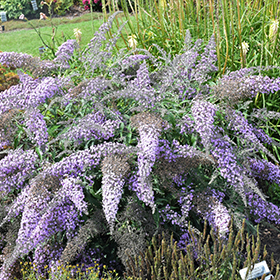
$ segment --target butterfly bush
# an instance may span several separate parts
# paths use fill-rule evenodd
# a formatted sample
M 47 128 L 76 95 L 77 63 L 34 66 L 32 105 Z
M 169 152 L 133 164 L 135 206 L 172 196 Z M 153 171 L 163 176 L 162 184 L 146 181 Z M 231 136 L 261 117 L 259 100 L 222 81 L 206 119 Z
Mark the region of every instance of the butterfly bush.
M 181 53 L 172 57 L 156 45 L 161 57 L 156 58 L 146 50 L 138 49 L 125 54 L 124 50 L 114 57 L 112 51 L 123 25 L 108 43 L 105 36 L 112 26 L 116 12 L 100 27 L 87 47 L 76 54 L 83 72 L 57 76 L 57 69 L 66 69 L 77 45 L 75 40 L 69 40 L 60 46 L 53 61 L 42 61 L 28 55 L 12 53 L 0 53 L 0 63 L 32 72 L 32 76 L 19 72 L 20 83 L 2 92 L 0 98 L 0 182 L 1 200 L 10 194 L 16 197 L 13 202 L 3 208 L 3 218 L 0 222 L 1 233 L 8 224 L 14 226 L 15 235 L 14 244 L 4 247 L 1 256 L 3 261 L 0 278 L 7 279 L 13 277 L 12 270 L 17 261 L 28 256 L 36 263 L 42 275 L 49 276 L 56 273 L 61 263 L 86 261 L 89 268 L 94 256 L 98 261 L 96 240 L 111 242 L 107 235 L 118 244 L 120 256 L 129 246 L 120 242 L 119 229 L 127 229 L 127 236 L 132 240 L 139 232 L 138 242 L 131 243 L 130 251 L 141 252 L 152 235 L 156 233 L 156 223 L 169 233 L 174 232 L 180 248 L 185 248 L 185 242 L 192 243 L 189 225 L 197 217 L 206 220 L 223 238 L 227 238 L 230 214 L 242 213 L 245 205 L 249 210 L 251 223 L 266 221 L 278 223 L 279 209 L 268 201 L 258 185 L 262 180 L 279 184 L 280 170 L 276 159 L 267 147 L 276 143 L 260 126 L 269 118 L 280 118 L 277 114 L 260 110 L 249 112 L 239 109 L 240 102 L 256 97 L 258 93 L 267 94 L 279 91 L 279 78 L 270 78 L 259 74 L 259 69 L 245 69 L 225 75 L 210 85 L 211 74 L 217 70 L 214 36 L 204 48 L 201 39 L 193 43 L 188 30 L 186 34 L 185 47 Z M 128 222 L 124 212 L 129 196 L 135 205 L 153 221 L 146 225 L 144 220 L 138 219 L 136 223 Z M 259 158 L 261 153 L 269 157 L 270 161 Z M 51 266 L 51 273 L 46 272 L 45 265 Z M 73 144 L 74 149 L 67 149 L 69 143 Z M 21 139 L 16 133 L 26 133 Z M 52 111 L 57 112 L 56 117 L 52 117 Z M 197 257 L 195 247 L 193 253 Z
M 141 113 L 134 116 L 131 120 L 132 126 L 136 126 L 138 129 L 140 137 L 138 159 L 138 181 L 137 194 L 140 200 L 144 201 L 145 203 L 151 207 L 153 212 L 155 211 L 154 196 L 152 187 L 150 179 L 150 175 L 154 164 L 156 159 L 156 151 L 158 147 L 159 143 L 159 137 L 160 133 L 163 128 L 168 128 L 167 124 L 159 118 L 150 114 L 145 113 Z
M 46 276 L 46 269 L 45 264 L 48 264 L 49 269 L 51 266 L 51 260 L 55 262 L 59 259 L 59 257 L 62 253 L 64 248 L 60 245 L 61 244 L 56 243 L 52 245 L 48 243 L 46 244 L 41 244 L 37 246 L 34 252 L 34 262 L 33 264 L 40 276 Z
M 217 107 L 210 103 L 211 102 L 200 101 L 196 101 L 192 106 L 191 111 L 194 118 L 195 125 L 194 126 L 194 130 L 200 134 L 201 140 L 202 143 L 205 148 L 207 154 L 208 153 L 209 155 L 210 144 L 211 138 L 212 140 L 214 136 L 213 136 L 215 128 L 213 124 L 214 122 L 214 116 L 215 118 Z
M 218 191 L 212 190 L 208 190 L 206 194 L 201 194 L 200 198 L 195 198 L 193 193 L 194 191 L 189 185 L 188 188 L 182 187 L 181 193 L 177 196 L 179 197 L 178 202 L 181 207 L 181 214 L 171 209 L 169 204 L 162 210 L 160 212 L 164 222 L 168 221 L 179 226 L 183 234 L 183 235 L 188 234 L 188 221 L 189 211 L 192 210 L 197 213 L 202 217 L 207 220 L 214 230 L 219 231 L 220 237 L 226 237 L 226 235 L 229 231 L 229 223 L 231 219 L 229 212 L 226 207 L 221 203 L 225 195 Z M 184 235 L 180 238 L 185 239 Z
M 12 52 L 1 52 L 0 55 L 0 63 L 3 64 L 7 65 L 7 67 L 18 68 L 24 68 L 28 60 L 33 59 L 33 56 L 28 54 Z
M 218 69 L 215 65 L 217 58 L 215 50 L 216 44 L 214 35 L 212 35 L 207 46 L 206 46 L 204 51 L 201 56 L 201 58 L 195 67 L 196 71 L 193 71 L 192 79 L 196 80 L 199 84 L 200 86 L 210 79 L 211 77 L 209 74 L 217 71 Z
M 39 244 L 46 241 L 57 232 L 66 231 L 68 238 L 73 237 L 72 231 L 74 230 L 79 222 L 77 209 L 73 204 L 69 204 L 68 197 L 71 197 L 78 207 L 80 206 L 77 199 L 76 195 L 72 196 L 66 191 L 66 196 L 62 197 L 58 203 L 52 208 L 52 204 L 48 205 L 50 200 L 50 193 L 41 185 L 37 181 L 30 189 L 28 199 L 24 209 L 21 225 L 15 247 L 11 255 L 4 262 L 0 276 L 4 277 L 5 273 L 18 257 L 28 253 Z M 47 211 L 42 215 L 40 211 L 47 207 Z M 64 188 L 70 185 L 68 182 L 64 184 Z M 71 191 L 76 191 L 72 189 Z
M 134 55 L 131 55 L 127 57 L 122 60 L 122 65 L 124 68 L 131 67 L 131 68 L 136 65 L 138 65 L 138 63 L 149 58 L 149 56 L 147 55 L 138 54 Z
M 33 231 L 36 227 L 41 218 L 40 211 L 43 210 L 51 199 L 50 194 L 42 185 L 40 186 L 33 184 L 29 189 L 28 198 L 25 202 L 25 205 L 23 211 L 21 223 L 21 227 L 18 234 L 17 243 L 23 246 L 29 242 L 31 235 Z M 24 251 L 21 253 L 25 253 Z
M 213 198 L 214 196 L 214 203 L 210 205 L 210 209 L 211 209 L 207 215 L 206 214 L 206 218 L 212 226 L 213 226 L 214 230 L 218 230 L 221 237 L 225 237 L 225 236 L 229 231 L 229 224 L 231 220 L 231 217 L 228 210 L 227 209 L 222 203 L 222 201 L 225 196 L 225 194 L 221 192 L 213 190 L 211 190 L 212 196 Z
M 18 113 L 17 110 L 8 110 L 10 111 L 1 114 L 0 117 L 0 149 L 3 149 L 12 145 L 13 140 L 16 130 L 16 126 L 13 122 L 13 120 L 17 114 Z
M 24 184 L 26 179 L 32 177 L 32 175 L 36 169 L 36 165 L 38 162 L 38 155 L 32 150 L 28 150 L 24 151 L 23 149 L 17 149 L 9 152 L 7 156 L 0 160 L 0 179 L 1 177 L 0 190 L 6 193 L 10 193 L 12 190 L 21 188 Z
M 70 68 L 69 61 L 73 54 L 75 50 L 79 48 L 79 45 L 76 40 L 72 39 L 73 40 L 68 40 L 59 47 L 56 53 L 55 52 L 56 57 L 53 61 L 58 64 L 65 68 Z
M 271 223 L 279 224 L 280 222 L 280 211 L 279 207 L 270 202 L 265 201 L 260 197 L 256 194 L 252 193 L 248 193 L 248 204 L 250 208 L 250 212 L 255 218 L 255 223 L 259 223 L 263 220 L 264 220 Z
M 0 55 L 0 64 L 2 64 L 13 69 L 23 69 L 24 71 L 28 71 L 32 72 L 33 76 L 45 76 L 49 75 L 60 68 L 62 70 L 66 67 L 62 65 L 53 61 L 47 60 L 41 60 L 41 59 L 37 57 L 33 57 L 30 55 L 21 53 L 9 52 L 1 52 Z
M 35 143 L 40 147 L 48 142 L 48 137 L 47 126 L 43 116 L 38 109 L 34 109 L 32 110 L 27 110 L 25 113 L 25 122 L 24 122 L 26 126 L 31 139 L 33 143 Z
M 69 103 L 69 99 L 75 99 L 96 100 L 96 98 L 99 102 L 100 98 L 101 100 L 102 94 L 111 84 L 110 80 L 108 80 L 103 77 L 96 77 L 96 78 L 88 80 L 82 81 L 79 85 L 75 87 L 70 89 L 70 93 L 66 94 L 65 98 Z
M 258 93 L 266 94 L 267 95 L 276 92 L 280 90 L 280 78 L 271 78 L 267 76 L 257 75 L 252 75 L 253 73 L 261 71 L 260 69 L 248 68 L 250 69 L 245 68 L 238 71 L 232 72 L 228 75 L 224 75 L 220 80 L 219 78 L 217 85 L 213 87 L 214 92 L 216 97 L 226 102 L 229 106 L 233 106 L 242 100 L 247 100 L 245 99 L 256 97 Z
M 56 95 L 62 95 L 61 84 L 58 79 L 51 77 L 46 77 L 39 80 L 37 79 L 27 78 L 28 75 L 21 75 L 20 78 L 21 83 L 15 86 L 11 87 L 7 90 L 2 93 L 4 94 L 0 96 L 0 112 L 1 114 L 10 110 L 15 109 L 23 110 L 26 109 L 31 109 L 38 106 L 43 103 L 48 99 Z
M 259 159 L 251 158 L 253 159 L 249 159 L 250 169 L 252 170 L 250 170 L 254 175 L 256 177 L 260 179 L 266 180 L 272 183 L 280 184 L 280 171 L 278 165 L 276 165 L 263 159 L 261 160 L 257 160 Z
M 191 189 L 191 185 L 187 187 L 182 187 L 180 194 L 178 196 L 178 203 L 180 204 L 181 208 L 181 214 L 171 209 L 169 204 L 166 205 L 165 208 L 160 210 L 159 212 L 163 220 L 163 223 L 167 221 L 171 221 L 171 224 L 175 224 L 179 226 L 181 228 L 182 232 L 186 232 L 188 227 L 188 221 L 189 211 L 193 208 L 193 204 L 192 203 L 194 195 L 193 194 L 194 190 Z
M 261 150 L 263 151 L 273 159 L 277 162 L 276 158 L 264 147 L 258 138 L 255 134 L 252 127 L 244 117 L 242 113 L 241 112 L 232 111 L 230 112 L 231 116 L 231 119 L 230 117 L 228 128 L 233 129 L 237 135 L 238 133 L 238 135 L 240 139 L 243 144 L 245 140 L 247 145 L 247 146 L 252 145 L 253 148 L 257 150 Z
M 117 155 L 113 156 L 108 156 L 104 158 L 101 169 L 103 174 L 102 181 L 102 198 L 103 196 L 102 202 L 105 215 L 107 221 L 109 225 L 111 234 L 113 231 L 115 218 L 118 210 L 118 205 L 120 201 L 123 191 L 123 187 L 125 183 L 124 177 L 129 170 L 129 166 L 125 159 L 126 158 Z
M 75 141 L 79 144 L 83 142 L 94 138 L 99 140 L 101 139 L 108 140 L 109 138 L 114 136 L 114 132 L 119 126 L 119 121 L 110 120 L 106 120 L 104 115 L 100 112 L 94 112 L 89 114 L 75 122 L 68 130 L 68 131 L 64 133 L 59 135 L 56 140 L 61 139 L 66 139 L 71 141 Z
M 151 82 L 146 62 L 145 60 L 139 67 L 139 69 L 137 70 L 135 79 L 128 81 L 127 86 L 123 89 L 115 92 L 102 99 L 105 100 L 111 97 L 116 97 L 132 98 L 142 107 L 140 108 L 146 109 L 153 108 L 160 99 L 160 96 L 157 96 L 155 89 L 151 86 Z
M 59 204 L 63 199 L 66 200 L 72 201 L 78 211 L 80 211 L 80 215 L 81 214 L 83 213 L 81 212 L 88 213 L 87 208 L 87 204 L 84 200 L 83 188 L 79 185 L 79 181 L 76 179 L 69 177 L 71 178 L 66 178 L 61 181 L 61 187 L 55 194 L 52 199 L 52 203 L 48 205 L 49 208 L 53 207 Z
M 97 31 L 85 50 L 84 50 L 80 59 L 87 72 L 93 74 L 96 69 L 98 68 L 102 69 L 106 69 L 107 67 L 105 63 L 112 57 L 112 53 L 110 51 L 112 47 L 116 42 L 117 37 L 112 40 L 114 41 L 107 43 L 105 50 L 102 50 L 102 46 L 106 39 L 105 34 L 109 31 L 112 26 L 114 18 L 118 14 L 122 12 L 120 10 L 109 17 L 107 22 L 100 26 L 99 30 Z M 119 34 L 121 30 L 124 25 L 123 24 L 117 34 Z

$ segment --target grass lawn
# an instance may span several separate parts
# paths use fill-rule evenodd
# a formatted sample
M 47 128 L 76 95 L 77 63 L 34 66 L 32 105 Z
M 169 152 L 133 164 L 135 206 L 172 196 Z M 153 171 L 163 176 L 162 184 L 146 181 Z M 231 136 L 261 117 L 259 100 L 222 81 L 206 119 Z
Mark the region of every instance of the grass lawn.
M 5 32 L 0 33 L 0 51 L 14 52 L 30 54 L 34 56 L 39 56 L 39 47 L 43 45 L 37 33 L 30 25 L 30 23 L 35 27 L 36 27 L 47 44 L 50 42 L 53 35 L 53 30 L 52 23 L 56 28 L 55 38 L 58 42 L 59 45 L 64 42 L 63 35 L 67 39 L 75 39 L 73 29 L 78 28 L 82 31 L 81 49 L 88 43 L 103 22 L 103 13 L 93 13 L 93 19 L 94 33 L 92 29 L 91 18 L 91 14 L 87 13 L 77 18 L 72 19 L 62 18 L 53 18 L 51 23 L 49 19 L 44 21 L 36 20 L 32 20 L 29 22 L 11 20 L 5 23 Z M 121 48 L 125 47 L 123 40 L 119 39 L 117 46 Z M 114 32 L 118 29 L 114 23 L 112 29 Z M 136 22 L 132 15 L 132 22 Z M 126 32 L 124 28 L 123 33 Z

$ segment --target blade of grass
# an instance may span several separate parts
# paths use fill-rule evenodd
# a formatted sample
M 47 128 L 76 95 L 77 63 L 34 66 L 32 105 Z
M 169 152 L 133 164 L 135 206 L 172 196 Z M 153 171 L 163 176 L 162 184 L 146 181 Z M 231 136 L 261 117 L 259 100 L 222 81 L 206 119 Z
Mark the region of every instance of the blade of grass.
M 241 64 L 241 68 L 244 68 L 245 67 L 245 63 L 243 53 L 242 43 L 241 30 L 241 26 L 240 9 L 240 4 L 239 0 L 237 0 L 237 5 L 238 21 L 238 35 L 240 51 Z
M 227 27 L 225 17 L 226 19 L 225 14 L 227 9 L 225 0 L 222 0 L 222 4 L 221 2 L 222 7 L 222 11 L 223 25 L 224 35 L 226 42 L 226 50 L 225 61 L 223 70 L 222 74 L 224 75 L 225 72 L 228 59 L 229 48 L 228 37 Z

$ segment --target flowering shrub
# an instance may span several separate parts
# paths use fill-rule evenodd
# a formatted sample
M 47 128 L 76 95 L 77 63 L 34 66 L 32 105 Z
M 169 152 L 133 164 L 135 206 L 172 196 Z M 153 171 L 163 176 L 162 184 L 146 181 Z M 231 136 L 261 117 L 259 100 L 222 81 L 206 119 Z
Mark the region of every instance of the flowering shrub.
M 42 268 L 49 265 L 53 274 L 61 263 L 80 263 L 82 254 L 98 247 L 104 252 L 102 262 L 113 265 L 112 258 L 118 256 L 125 267 L 125 252 L 130 246 L 130 255 L 136 256 L 145 250 L 146 244 L 156 232 L 164 231 L 168 234 L 174 233 L 180 244 L 189 238 L 189 223 L 199 232 L 204 218 L 213 228 L 213 235 L 224 240 L 228 239 L 230 221 L 238 228 L 245 217 L 252 225 L 257 218 L 278 221 L 277 217 L 269 211 L 256 211 L 255 205 L 268 204 L 259 184 L 260 180 L 278 183 L 279 168 L 277 160 L 266 146 L 274 144 L 253 117 L 264 112 L 257 110 L 251 113 L 244 107 L 240 110 L 241 102 L 255 96 L 259 92 L 269 94 L 280 90 L 280 79 L 254 75 L 254 69 L 247 69 L 224 76 L 214 87 L 208 84 L 212 74 L 215 70 L 215 45 L 213 37 L 203 51 L 200 47 L 200 42 L 191 43 L 190 32 L 186 33 L 185 52 L 172 58 L 157 46 L 162 55 L 159 60 L 146 50 L 138 50 L 127 53 L 121 51 L 115 56 L 111 55 L 122 26 L 112 40 L 106 42 L 105 33 L 109 31 L 117 11 L 107 22 L 100 27 L 87 47 L 79 52 L 73 52 L 78 43 L 74 40 L 67 41 L 60 47 L 53 61 L 42 61 L 23 54 L 9 53 L 0 53 L 0 62 L 18 68 L 31 69 L 32 76 L 19 72 L 20 83 L 2 92 L 0 99 L 0 120 L 10 120 L 8 128 L 1 127 L 0 147 L 9 146 L 0 162 L 2 200 L 13 192 L 17 198 L 2 210 L 0 227 L 8 238 L 5 226 L 12 224 L 15 237 L 2 251 L 1 280 L 9 278 L 18 259 L 29 257 Z M 270 162 L 261 158 L 261 154 L 268 155 Z M 76 63 L 80 64 L 81 73 L 77 72 Z M 87 261 L 85 268 L 91 266 L 93 262 Z M 46 257 L 46 252 L 52 259 Z
M 92 5 L 92 10 L 95 11 L 102 11 L 102 4 L 101 0 L 93 0 Z M 82 2 L 84 6 L 85 10 L 89 10 L 90 8 L 91 0 L 83 0 Z

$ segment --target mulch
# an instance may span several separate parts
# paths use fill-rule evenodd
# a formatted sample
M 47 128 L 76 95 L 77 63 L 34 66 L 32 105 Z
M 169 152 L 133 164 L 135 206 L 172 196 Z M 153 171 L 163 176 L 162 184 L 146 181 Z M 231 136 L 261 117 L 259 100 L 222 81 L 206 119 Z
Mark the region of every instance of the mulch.
M 273 254 L 274 261 L 275 263 L 273 272 L 275 273 L 275 270 L 278 263 L 280 266 L 280 225 L 272 224 L 260 224 L 259 229 L 260 238 L 261 242 L 261 248 L 263 249 L 265 244 L 268 255 L 267 253 L 266 261 L 268 265 L 268 266 L 271 270 L 271 255 Z

